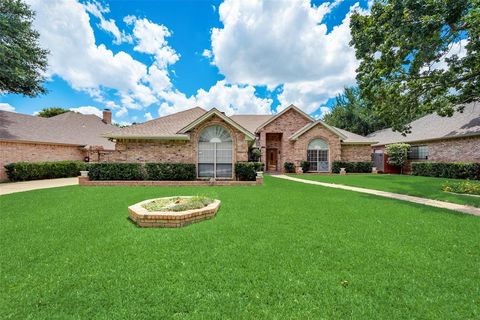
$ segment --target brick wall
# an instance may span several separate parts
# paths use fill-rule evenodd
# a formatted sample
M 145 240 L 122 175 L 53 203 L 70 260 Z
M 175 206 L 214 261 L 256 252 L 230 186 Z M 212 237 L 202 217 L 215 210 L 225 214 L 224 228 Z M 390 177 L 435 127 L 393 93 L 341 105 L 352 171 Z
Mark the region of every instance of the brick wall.
M 370 145 L 347 145 L 345 144 L 341 146 L 341 160 L 343 161 L 356 162 L 360 162 L 371 161 L 372 159 L 371 157 L 372 149 Z
M 418 143 L 411 145 L 427 145 L 429 150 L 429 161 L 454 162 L 458 161 L 465 162 L 480 162 L 480 135 L 475 137 L 472 137 L 434 141 L 422 144 Z
M 199 135 L 204 128 L 215 124 L 223 126 L 229 130 L 233 140 L 233 162 L 240 161 L 248 161 L 248 141 L 245 140 L 245 134 L 240 131 L 216 116 L 214 116 L 190 131 L 190 141 L 162 140 L 120 140 L 116 142 L 115 152 L 105 154 L 101 157 L 100 162 L 162 162 L 185 163 L 197 163 L 197 150 Z
M 293 148 L 294 152 L 292 160 L 295 164 L 295 166 L 299 167 L 302 160 L 307 160 L 307 153 L 308 145 L 312 140 L 317 139 L 321 139 L 328 143 L 329 147 L 329 158 L 330 166 L 333 161 L 337 161 L 341 160 L 341 152 L 342 148 L 340 138 L 322 125 L 323 124 L 317 124 L 316 126 L 305 133 L 296 140 L 293 144 Z
M 295 162 L 295 157 L 292 143 L 289 141 L 289 137 L 303 127 L 311 122 L 295 110 L 294 109 L 290 109 L 260 130 L 259 129 L 260 139 L 260 145 L 262 152 L 262 161 L 265 161 L 267 142 L 267 133 L 274 133 L 281 134 L 281 142 L 276 141 L 278 137 L 271 136 L 275 138 L 271 141 L 269 141 L 269 147 L 273 146 L 278 147 L 279 145 L 278 167 L 282 169 L 285 162 Z M 305 158 L 306 156 L 306 150 L 305 152 Z
M 471 137 L 422 142 L 409 143 L 413 146 L 428 146 L 428 154 L 429 152 L 428 160 L 412 160 L 408 161 L 406 166 L 402 169 L 406 173 L 411 172 L 411 162 L 431 161 L 434 162 L 480 162 L 480 136 Z M 399 173 L 400 170 L 385 163 L 385 173 Z M 373 150 L 384 150 L 385 153 L 387 149 L 383 146 L 373 147 Z
M 80 147 L 50 144 L 30 143 L 14 142 L 0 141 L 0 181 L 4 181 L 8 179 L 4 167 L 6 164 L 18 162 L 34 162 L 51 161 L 74 160 L 84 160 L 85 152 Z

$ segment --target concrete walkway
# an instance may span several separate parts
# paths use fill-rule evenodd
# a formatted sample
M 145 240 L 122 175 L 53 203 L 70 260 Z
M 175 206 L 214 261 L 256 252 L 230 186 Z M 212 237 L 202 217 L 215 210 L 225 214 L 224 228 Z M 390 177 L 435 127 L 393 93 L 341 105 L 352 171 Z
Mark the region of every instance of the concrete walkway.
M 74 185 L 78 185 L 78 177 L 74 177 L 72 178 L 49 179 L 43 180 L 37 180 L 21 182 L 3 183 L 0 184 L 0 195 L 10 194 L 13 193 L 33 190 L 66 186 Z
M 322 182 L 302 179 L 297 178 L 285 175 L 272 175 L 272 177 L 293 181 L 308 184 L 317 185 L 339 189 L 358 192 L 394 199 L 412 202 L 415 203 L 434 207 L 452 210 L 464 213 L 473 215 L 480 216 L 480 208 L 465 205 L 455 204 L 453 203 L 412 196 L 389 192 L 357 187 Z

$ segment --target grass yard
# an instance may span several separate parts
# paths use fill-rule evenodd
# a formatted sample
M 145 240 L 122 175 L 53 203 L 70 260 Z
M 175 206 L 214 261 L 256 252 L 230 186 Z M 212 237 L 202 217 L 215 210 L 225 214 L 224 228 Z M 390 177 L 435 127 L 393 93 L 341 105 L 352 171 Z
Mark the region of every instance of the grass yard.
M 416 196 L 455 203 L 480 207 L 480 197 L 475 197 L 467 195 L 460 195 L 443 192 L 441 188 L 444 183 L 448 181 L 464 181 L 464 180 L 441 178 L 428 177 L 404 175 L 386 174 L 365 174 L 335 175 L 304 174 L 302 175 L 291 175 L 298 178 L 345 185 L 372 189 Z
M 0 319 L 254 319 L 400 319 L 480 319 L 480 218 L 444 210 L 357 193 L 281 180 L 266 176 L 264 186 L 240 187 L 64 187 L 0 196 Z M 221 199 L 222 204 L 216 218 L 180 229 L 140 229 L 128 221 L 127 206 L 146 199 L 176 195 L 198 195 Z

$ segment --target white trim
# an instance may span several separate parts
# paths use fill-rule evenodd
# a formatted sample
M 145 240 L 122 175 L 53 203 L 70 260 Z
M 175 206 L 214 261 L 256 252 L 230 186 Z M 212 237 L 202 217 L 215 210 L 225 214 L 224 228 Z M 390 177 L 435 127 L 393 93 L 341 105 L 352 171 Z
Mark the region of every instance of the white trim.
M 257 132 L 262 129 L 267 125 L 269 124 L 288 111 L 292 109 L 296 111 L 310 121 L 314 122 L 314 119 L 310 116 L 294 105 L 292 104 L 286 108 L 279 113 L 275 115 L 259 126 L 255 131 L 256 132 Z
M 215 115 L 234 127 L 238 130 L 245 134 L 247 140 L 255 140 L 255 136 L 250 132 L 239 124 L 230 118 L 225 115 L 217 109 L 214 108 L 209 111 L 186 126 L 177 132 L 180 134 L 184 134 L 191 130 L 212 116 Z
M 115 139 L 134 140 L 182 140 L 186 141 L 190 140 L 190 139 L 189 135 L 183 134 L 174 135 L 168 136 L 130 136 L 132 135 L 125 136 L 115 135 L 117 136 L 110 135 L 104 134 L 106 135 L 102 135 L 102 137 Z
M 213 125 L 208 125 L 202 128 L 198 135 L 196 143 L 196 173 L 197 179 L 203 180 L 207 180 L 212 178 L 216 180 L 230 180 L 234 179 L 235 175 L 235 160 L 236 140 L 232 131 L 228 128 L 220 124 L 211 124 Z M 199 163 L 200 142 L 201 132 L 207 128 L 211 126 L 216 126 L 214 125 L 220 126 L 227 130 L 231 137 L 232 141 L 232 153 L 231 157 L 232 173 L 231 177 L 217 177 L 216 167 L 217 165 L 217 143 L 214 143 L 214 162 L 213 177 L 199 177 L 199 169 L 200 161 Z

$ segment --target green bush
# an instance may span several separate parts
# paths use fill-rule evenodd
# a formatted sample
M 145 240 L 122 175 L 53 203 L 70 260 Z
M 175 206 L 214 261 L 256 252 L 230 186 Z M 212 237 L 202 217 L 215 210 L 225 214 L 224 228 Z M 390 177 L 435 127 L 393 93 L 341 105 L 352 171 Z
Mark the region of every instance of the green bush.
M 440 177 L 444 178 L 465 179 L 469 179 L 480 180 L 480 163 L 470 163 L 452 162 L 448 163 L 436 162 L 413 162 L 412 165 L 412 174 L 419 176 Z
M 465 194 L 469 194 L 480 195 L 480 183 L 477 183 L 466 180 L 467 181 L 457 182 L 448 182 L 443 185 L 442 188 L 443 191 L 456 193 Z
M 256 179 L 256 172 L 259 171 L 263 168 L 263 164 L 262 163 L 254 162 L 237 162 L 235 165 L 235 175 L 238 180 L 243 181 L 255 181 Z
M 89 176 L 90 180 L 146 180 L 146 173 L 142 164 L 138 163 L 94 163 L 89 165 Z
M 306 161 L 301 161 L 301 165 L 303 173 L 307 173 L 309 170 L 310 166 L 310 162 Z
M 23 181 L 43 179 L 47 179 L 71 177 L 75 177 L 80 175 L 80 171 L 86 170 L 87 164 L 80 161 L 60 161 L 56 162 L 31 162 L 33 163 L 23 162 L 13 163 L 5 165 L 6 172 L 10 181 Z
M 295 172 L 295 168 L 294 163 L 290 162 L 285 162 L 284 164 L 284 168 L 287 173 L 293 173 Z
M 196 180 L 196 168 L 195 164 L 173 163 L 146 163 L 145 166 L 148 181 L 149 180 L 171 180 L 175 181 Z
M 340 172 L 340 168 L 346 168 L 346 172 L 349 173 L 370 173 L 372 170 L 373 163 L 371 162 L 352 162 L 338 161 L 334 161 L 332 164 L 332 172 L 334 173 L 338 173 Z

